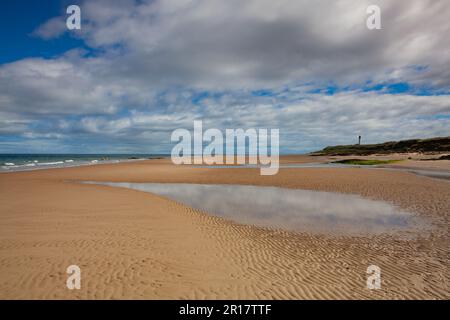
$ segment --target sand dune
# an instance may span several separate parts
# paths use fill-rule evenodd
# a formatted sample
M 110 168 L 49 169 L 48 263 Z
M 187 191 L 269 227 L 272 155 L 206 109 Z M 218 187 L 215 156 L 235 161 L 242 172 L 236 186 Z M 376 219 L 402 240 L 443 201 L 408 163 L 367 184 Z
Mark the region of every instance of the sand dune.
M 177 299 L 181 298 L 208 299 L 381 299 L 450 299 L 450 239 L 449 235 L 450 183 L 408 173 L 383 170 L 316 168 L 312 169 L 283 169 L 275 176 L 259 176 L 259 169 L 223 169 L 175 167 L 167 160 L 151 160 L 139 162 L 0 174 L 0 299 Z M 79 180 L 143 182 L 171 182 L 268 185 L 359 194 L 369 198 L 388 201 L 430 219 L 434 226 L 433 230 L 411 239 L 401 239 L 391 235 L 380 235 L 368 237 L 332 236 L 304 233 L 299 234 L 278 230 L 270 230 L 239 224 L 206 214 L 158 196 L 138 191 L 103 186 L 78 184 Z M 382 268 L 382 290 L 366 290 L 366 267 L 374 263 Z M 67 290 L 65 268 L 72 264 L 80 265 L 82 280 L 81 290 Z

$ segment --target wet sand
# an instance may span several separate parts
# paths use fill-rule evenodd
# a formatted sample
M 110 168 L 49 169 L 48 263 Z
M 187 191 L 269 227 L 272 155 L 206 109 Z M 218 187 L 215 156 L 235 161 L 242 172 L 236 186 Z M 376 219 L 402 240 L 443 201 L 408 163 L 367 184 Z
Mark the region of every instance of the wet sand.
M 0 174 L 0 299 L 160 299 L 198 298 L 203 299 L 414 299 L 450 299 L 450 217 L 450 183 L 400 171 L 357 168 L 281 168 L 276 176 L 261 176 L 258 169 L 220 169 L 173 166 L 168 159 Z M 240 224 L 201 212 L 159 196 L 139 191 L 103 186 L 81 184 L 77 181 L 139 182 L 262 185 L 357 194 L 375 200 L 384 200 L 432 221 L 434 228 L 410 239 L 399 238 L 390 234 L 366 236 L 339 236 L 271 230 Z M 366 269 L 373 263 L 381 268 L 382 286 L 380 290 L 366 290 Z M 65 269 L 72 264 L 81 266 L 81 290 L 67 290 Z M 317 157 L 293 156 L 281 161 L 300 162 L 323 161 Z

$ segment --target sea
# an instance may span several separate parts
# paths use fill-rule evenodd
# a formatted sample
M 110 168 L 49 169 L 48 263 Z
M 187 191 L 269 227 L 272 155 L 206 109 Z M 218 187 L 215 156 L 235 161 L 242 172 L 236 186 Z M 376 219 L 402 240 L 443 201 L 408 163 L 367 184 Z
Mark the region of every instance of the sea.
M 73 166 L 92 165 L 104 163 L 114 163 L 130 161 L 135 161 L 149 159 L 156 159 L 168 157 L 170 155 L 162 154 L 0 154 L 0 172 L 22 171 L 33 170 L 48 168 L 73 167 Z

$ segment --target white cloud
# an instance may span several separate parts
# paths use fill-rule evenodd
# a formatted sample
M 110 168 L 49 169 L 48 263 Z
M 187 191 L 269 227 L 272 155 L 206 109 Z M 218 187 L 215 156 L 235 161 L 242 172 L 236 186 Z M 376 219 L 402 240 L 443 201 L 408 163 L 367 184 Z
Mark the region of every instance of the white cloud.
M 58 16 L 50 19 L 36 29 L 32 32 L 32 35 L 39 37 L 46 40 L 57 38 L 63 34 L 66 30 L 66 23 L 64 17 L 62 17 Z
M 194 107 L 189 103 L 179 107 L 176 114 L 136 112 L 130 115 L 121 117 L 95 116 L 88 116 L 63 128 L 62 132 L 76 135 L 80 131 L 82 135 L 94 133 L 105 141 L 114 141 L 120 145 L 132 143 L 136 149 L 155 147 L 166 152 L 170 151 L 169 139 L 171 131 L 177 128 L 192 130 L 193 120 L 203 120 L 205 130 L 212 127 L 221 129 L 232 128 L 280 128 L 281 149 L 285 151 L 309 151 L 318 149 L 326 145 L 353 143 L 358 135 L 363 135 L 363 141 L 368 143 L 411 138 L 418 138 L 449 135 L 450 118 L 432 118 L 438 114 L 450 114 L 450 101 L 448 96 L 435 96 L 431 97 L 407 95 L 400 95 L 354 92 L 347 92 L 330 96 L 319 94 L 307 95 L 303 101 L 279 106 L 271 104 L 232 104 L 215 101 L 205 107 Z
M 450 62 L 450 46 L 446 38 L 450 30 L 450 3 L 420 0 L 399 2 L 379 0 L 375 1 L 326 1 L 258 0 L 244 1 L 200 0 L 196 1 L 143 1 L 136 4 L 129 2 L 89 1 L 83 7 L 87 21 L 84 37 L 90 45 L 96 48 L 111 48 L 120 44 L 125 50 L 126 54 L 116 61 L 122 65 L 116 72 L 121 76 L 134 78 L 155 85 L 185 85 L 209 88 L 230 88 L 275 86 L 299 80 L 308 81 L 334 81 L 345 84 L 370 80 L 391 80 L 390 76 L 397 75 L 393 80 L 430 81 L 437 86 L 450 86 L 450 72 L 445 68 Z M 382 8 L 382 30 L 371 31 L 366 28 L 366 7 L 374 2 Z M 426 72 L 411 73 L 410 65 L 429 66 Z M 405 70 L 409 71 L 408 78 L 402 77 Z M 432 78 L 439 73 L 439 80 Z

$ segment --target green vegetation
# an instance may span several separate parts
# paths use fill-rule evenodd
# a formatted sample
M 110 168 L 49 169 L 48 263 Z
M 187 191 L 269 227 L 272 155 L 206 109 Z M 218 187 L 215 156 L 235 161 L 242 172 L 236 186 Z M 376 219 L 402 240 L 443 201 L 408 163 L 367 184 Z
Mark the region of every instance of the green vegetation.
M 396 141 L 388 142 L 377 144 L 355 145 L 349 145 L 329 146 L 322 150 L 310 154 L 314 156 L 320 156 L 327 155 L 325 156 L 339 155 L 343 156 L 348 155 L 361 155 L 384 154 L 398 153 L 419 152 L 450 152 L 450 136 L 448 137 L 442 137 L 427 139 L 419 139 Z
M 369 160 L 361 159 L 344 159 L 346 160 L 342 160 L 331 162 L 334 163 L 344 164 L 355 165 L 379 165 L 392 163 L 397 162 L 402 160 L 373 160 L 367 159 Z

